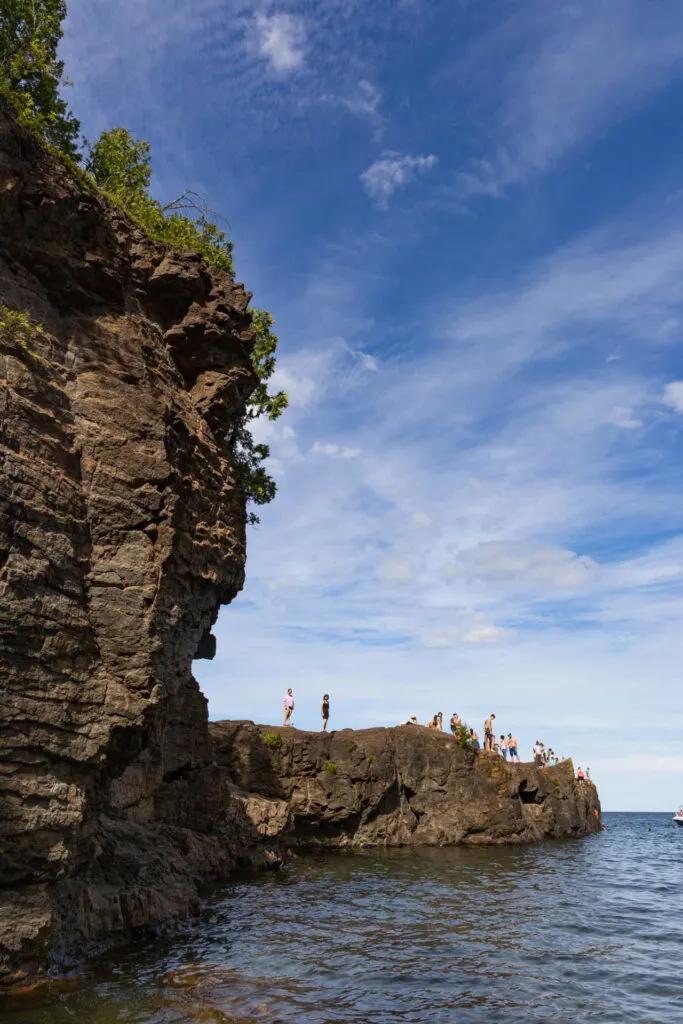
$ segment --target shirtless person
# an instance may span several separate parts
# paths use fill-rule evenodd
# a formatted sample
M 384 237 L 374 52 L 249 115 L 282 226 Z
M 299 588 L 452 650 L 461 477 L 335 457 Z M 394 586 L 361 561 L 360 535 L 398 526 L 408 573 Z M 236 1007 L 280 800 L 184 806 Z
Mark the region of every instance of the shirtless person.
M 491 713 L 484 724 L 484 736 L 485 740 L 484 745 L 484 749 L 488 751 L 494 751 L 494 739 L 493 722 L 495 718 L 495 714 Z
M 289 688 L 284 698 L 284 720 L 283 725 L 287 726 L 291 725 L 291 719 L 294 708 L 294 703 L 293 692 L 291 688 Z
M 520 760 L 518 754 L 518 746 L 516 738 L 509 732 L 507 741 L 509 758 L 511 762 L 515 761 L 520 764 Z

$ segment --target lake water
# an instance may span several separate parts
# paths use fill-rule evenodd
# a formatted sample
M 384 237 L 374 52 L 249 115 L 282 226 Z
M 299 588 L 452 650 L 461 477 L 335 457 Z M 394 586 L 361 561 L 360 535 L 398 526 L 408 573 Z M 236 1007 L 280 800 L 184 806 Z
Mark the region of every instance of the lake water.
M 233 882 L 208 899 L 201 917 L 174 936 L 104 958 L 40 999 L 0 1003 L 0 1020 L 5 1024 L 222 1024 L 234 1020 L 286 1024 L 468 1024 L 475 1022 L 616 1022 L 666 1024 L 683 1021 L 681 966 L 683 962 L 683 830 L 673 830 L 670 815 L 607 814 L 607 832 L 585 839 L 517 848 L 465 848 L 378 852 L 299 859 L 286 872 Z

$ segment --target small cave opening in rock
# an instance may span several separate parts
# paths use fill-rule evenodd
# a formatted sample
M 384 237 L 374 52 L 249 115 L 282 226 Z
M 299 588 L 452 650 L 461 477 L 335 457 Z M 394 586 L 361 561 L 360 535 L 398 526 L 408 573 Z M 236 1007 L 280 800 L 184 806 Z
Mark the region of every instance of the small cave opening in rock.
M 528 788 L 528 784 L 526 779 L 524 779 L 519 782 L 518 794 L 522 803 L 531 804 L 539 802 L 538 797 L 538 787 Z

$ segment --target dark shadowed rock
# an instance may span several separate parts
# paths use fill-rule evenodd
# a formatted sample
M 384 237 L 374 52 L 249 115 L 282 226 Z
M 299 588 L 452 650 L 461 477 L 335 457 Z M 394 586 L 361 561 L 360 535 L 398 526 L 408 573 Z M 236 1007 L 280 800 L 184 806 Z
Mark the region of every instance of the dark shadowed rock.
M 245 289 L 192 253 L 177 253 L 150 240 L 117 210 L 75 179 L 0 112 L 0 303 L 27 312 L 39 325 L 27 349 L 5 337 L 0 351 L 0 976 L 15 980 L 42 967 L 54 948 L 67 954 L 105 936 L 154 923 L 186 908 L 196 896 L 198 882 L 225 872 L 235 860 L 235 824 L 228 842 L 216 826 L 230 818 L 209 750 L 206 702 L 191 674 L 191 659 L 216 651 L 210 631 L 220 605 L 232 600 L 244 583 L 246 513 L 221 439 L 255 385 L 250 355 L 254 340 Z
M 263 837 L 303 846 L 370 846 L 523 843 L 546 837 L 558 838 L 598 831 L 601 825 L 599 800 L 593 783 L 577 783 L 571 761 L 543 770 L 530 764 L 510 765 L 498 755 L 463 749 L 451 735 L 414 726 L 320 733 L 255 725 L 250 722 L 219 722 L 209 725 L 216 745 L 216 758 L 230 779 L 233 798 L 242 802 L 247 818 Z

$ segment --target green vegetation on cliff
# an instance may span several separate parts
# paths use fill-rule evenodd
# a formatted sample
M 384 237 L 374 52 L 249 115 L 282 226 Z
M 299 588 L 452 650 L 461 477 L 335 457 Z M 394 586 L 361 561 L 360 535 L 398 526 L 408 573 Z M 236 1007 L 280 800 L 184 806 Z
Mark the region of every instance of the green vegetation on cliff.
M 61 24 L 66 14 L 66 0 L 0 0 L 0 92 L 15 110 L 18 120 L 77 170 L 79 124 L 60 95 L 60 86 L 65 84 L 63 63 L 57 60 L 57 47 L 62 35 Z M 207 262 L 234 276 L 233 244 L 207 215 L 209 211 L 199 196 L 189 190 L 166 205 L 149 195 L 152 173 L 149 142 L 135 139 L 125 127 L 119 127 L 103 132 L 88 149 L 85 167 L 89 179 L 112 201 L 119 205 L 149 236 L 171 246 L 200 253 Z M 270 451 L 267 445 L 255 441 L 249 425 L 261 415 L 275 421 L 288 405 L 285 392 L 269 393 L 267 382 L 275 370 L 278 339 L 273 332 L 273 316 L 265 310 L 251 309 L 256 342 L 251 356 L 258 382 L 244 414 L 224 440 L 231 452 L 236 478 L 248 501 L 260 506 L 273 500 L 278 486 L 264 467 Z M 260 521 L 252 511 L 247 515 L 250 524 Z
M 0 92 L 15 110 L 19 122 L 39 135 L 47 144 L 55 146 L 68 157 L 77 157 L 80 125 L 59 93 L 60 86 L 66 83 L 63 63 L 57 59 L 57 48 L 62 35 L 61 24 L 66 14 L 66 0 L 0 0 Z

